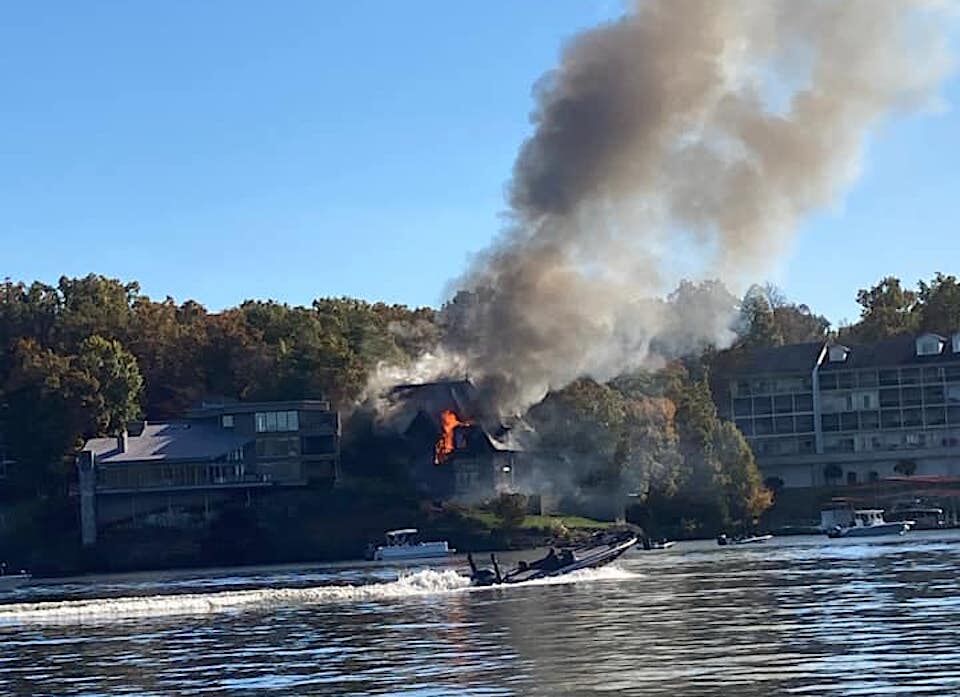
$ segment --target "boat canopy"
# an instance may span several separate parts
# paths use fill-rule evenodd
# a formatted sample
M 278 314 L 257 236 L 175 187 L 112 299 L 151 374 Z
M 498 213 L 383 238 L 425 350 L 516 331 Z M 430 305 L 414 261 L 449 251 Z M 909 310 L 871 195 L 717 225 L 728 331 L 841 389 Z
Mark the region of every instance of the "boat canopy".
M 387 537 L 402 536 L 418 534 L 418 529 L 412 528 L 405 529 L 399 529 L 385 532 Z

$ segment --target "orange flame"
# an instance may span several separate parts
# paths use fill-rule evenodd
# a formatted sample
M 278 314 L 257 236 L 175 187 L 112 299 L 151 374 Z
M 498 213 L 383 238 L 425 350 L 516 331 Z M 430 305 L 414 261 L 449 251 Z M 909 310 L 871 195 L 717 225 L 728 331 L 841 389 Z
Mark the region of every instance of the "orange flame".
M 445 462 L 453 452 L 455 448 L 454 432 L 457 427 L 471 425 L 471 421 L 461 421 L 454 411 L 450 410 L 444 410 L 440 415 L 441 432 L 435 444 L 435 453 L 434 464 L 439 465 Z

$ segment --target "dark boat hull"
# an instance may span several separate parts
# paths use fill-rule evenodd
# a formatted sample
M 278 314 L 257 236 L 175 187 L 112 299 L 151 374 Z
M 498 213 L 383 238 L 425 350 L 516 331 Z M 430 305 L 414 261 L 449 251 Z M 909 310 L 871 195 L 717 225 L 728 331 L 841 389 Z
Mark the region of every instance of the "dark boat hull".
M 570 551 L 574 558 L 568 563 L 563 563 L 553 568 L 543 568 L 522 563 L 515 569 L 505 574 L 500 574 L 495 558 L 491 557 L 495 569 L 477 569 L 468 555 L 473 571 L 472 579 L 475 585 L 486 586 L 513 584 L 539 579 L 561 576 L 585 569 L 599 568 L 613 562 L 637 544 L 638 539 L 635 535 L 619 537 L 607 543 L 577 548 Z

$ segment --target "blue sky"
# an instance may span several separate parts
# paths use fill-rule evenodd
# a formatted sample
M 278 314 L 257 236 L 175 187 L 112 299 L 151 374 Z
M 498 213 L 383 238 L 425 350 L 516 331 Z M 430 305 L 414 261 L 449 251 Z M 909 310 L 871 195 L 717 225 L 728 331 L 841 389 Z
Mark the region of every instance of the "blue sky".
M 194 298 L 215 310 L 254 296 L 303 304 L 320 295 L 350 295 L 416 305 L 441 303 L 448 281 L 498 233 L 505 186 L 517 148 L 529 131 L 530 87 L 556 60 L 565 37 L 618 13 L 620 3 L 565 0 L 541 2 L 322 2 L 286 0 L 282 3 L 171 0 L 151 3 L 89 2 L 15 3 L 4 8 L 0 37 L 0 276 L 54 282 L 60 276 L 94 272 L 138 281 L 154 297 Z M 862 178 L 838 206 L 803 223 L 790 256 L 769 272 L 791 297 L 836 320 L 856 318 L 855 291 L 890 273 L 912 284 L 939 271 L 959 273 L 960 114 L 960 79 L 946 84 L 947 111 L 891 123 L 872 140 Z

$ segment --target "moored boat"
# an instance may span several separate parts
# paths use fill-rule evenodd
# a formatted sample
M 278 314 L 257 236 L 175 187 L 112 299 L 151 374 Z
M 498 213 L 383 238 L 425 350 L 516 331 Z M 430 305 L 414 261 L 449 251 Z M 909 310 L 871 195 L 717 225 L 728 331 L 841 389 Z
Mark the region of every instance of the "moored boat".
M 717 539 L 718 545 L 722 546 L 764 543 L 773 538 L 773 534 L 755 535 L 743 536 L 730 538 L 725 534 L 721 534 Z
M 832 538 L 863 537 L 889 535 L 901 535 L 905 533 L 911 528 L 913 521 L 886 521 L 883 516 L 884 511 L 880 509 L 858 509 L 854 511 L 852 522 L 846 525 L 837 525 L 827 530 L 826 534 Z
M 448 541 L 433 541 L 423 542 L 418 539 L 419 532 L 415 527 L 388 531 L 385 535 L 385 544 L 377 547 L 373 554 L 373 559 L 377 561 L 428 559 L 446 557 L 456 552 L 449 547 Z
M 8 574 L 6 573 L 0 574 L 0 591 L 11 590 L 27 584 L 32 580 L 31 574 L 21 571 L 20 573 L 14 574 Z

